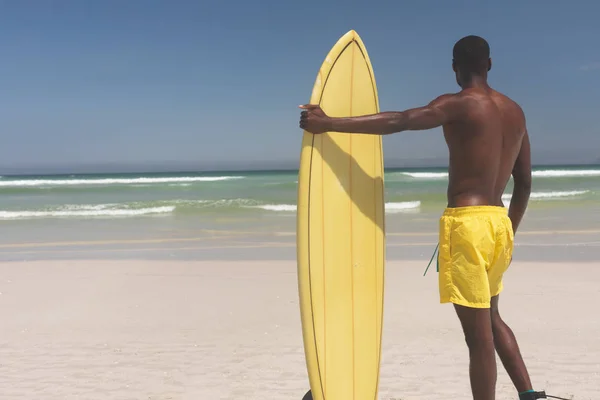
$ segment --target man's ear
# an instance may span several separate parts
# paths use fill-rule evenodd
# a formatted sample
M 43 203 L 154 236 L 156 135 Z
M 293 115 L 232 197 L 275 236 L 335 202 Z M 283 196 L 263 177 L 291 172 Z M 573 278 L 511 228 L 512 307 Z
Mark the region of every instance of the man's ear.
M 490 57 L 488 60 L 488 71 L 490 71 L 492 67 L 492 60 Z

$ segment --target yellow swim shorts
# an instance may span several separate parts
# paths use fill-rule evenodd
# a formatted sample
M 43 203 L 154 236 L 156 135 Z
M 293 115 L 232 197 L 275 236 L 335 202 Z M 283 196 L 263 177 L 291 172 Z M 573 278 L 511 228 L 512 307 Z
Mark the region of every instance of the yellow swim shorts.
M 475 308 L 489 308 L 491 297 L 498 295 L 503 289 L 502 278 L 511 261 L 514 241 L 514 233 L 506 208 L 493 206 L 467 206 L 469 207 L 447 208 L 440 219 L 439 230 L 439 281 L 440 303 L 450 303 Z

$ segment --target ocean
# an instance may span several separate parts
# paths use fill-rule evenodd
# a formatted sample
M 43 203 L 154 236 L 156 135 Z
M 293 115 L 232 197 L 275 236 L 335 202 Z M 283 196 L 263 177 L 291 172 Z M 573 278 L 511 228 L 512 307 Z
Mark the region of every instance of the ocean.
M 12 243 L 68 239 L 128 238 L 188 235 L 192 232 L 223 230 L 251 232 L 270 232 L 277 231 L 294 232 L 297 188 L 297 171 L 238 171 L 205 173 L 185 172 L 161 173 L 12 176 L 0 176 L 0 224 L 3 228 L 0 237 L 2 243 Z M 558 226 L 574 229 L 594 228 L 600 225 L 600 166 L 545 166 L 535 168 L 533 174 L 533 187 L 526 225 L 536 229 L 548 229 Z M 416 169 L 388 169 L 385 173 L 385 200 L 388 232 L 436 231 L 436 222 L 446 203 L 447 170 L 436 168 Z M 511 184 L 504 195 L 506 205 L 510 200 Z
M 156 216 L 188 216 L 261 215 L 268 214 L 285 216 L 296 212 L 297 171 L 239 171 L 233 172 L 193 173 L 187 172 L 163 173 L 11 176 L 0 177 L 0 221 L 38 219 L 137 218 Z M 534 168 L 534 185 L 530 207 L 553 206 L 567 207 L 582 206 L 600 201 L 600 166 L 570 167 L 552 167 Z M 448 172 L 442 169 L 390 169 L 385 172 L 386 210 L 387 214 L 402 213 L 412 213 L 444 207 Z M 510 201 L 510 186 L 504 196 L 505 201 Z
M 229 171 L 208 173 L 194 172 L 0 176 L 0 260 L 124 257 L 152 259 L 159 257 L 173 258 L 220 259 L 230 257 L 236 259 L 294 259 L 295 253 L 297 171 Z M 600 166 L 546 166 L 534 168 L 533 188 L 528 210 L 519 230 L 523 236 L 517 241 L 523 256 L 553 260 L 563 257 L 577 257 L 581 259 L 596 259 L 595 249 L 600 243 Z M 440 168 L 387 169 L 385 173 L 385 199 L 388 257 L 428 260 L 436 244 L 439 217 L 446 204 L 447 170 Z M 510 183 L 504 196 L 505 206 L 509 204 L 512 188 Z

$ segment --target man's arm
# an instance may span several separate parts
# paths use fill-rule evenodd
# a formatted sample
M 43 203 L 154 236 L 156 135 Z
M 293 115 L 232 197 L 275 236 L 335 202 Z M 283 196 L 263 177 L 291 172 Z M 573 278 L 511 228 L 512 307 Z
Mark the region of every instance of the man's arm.
M 512 174 L 514 183 L 514 187 L 508 214 L 515 234 L 526 210 L 531 192 L 532 179 L 531 168 L 530 143 L 528 133 L 526 131 L 522 141 L 521 148 L 513 169 Z
M 458 109 L 456 95 L 447 94 L 437 98 L 425 106 L 411 109 L 401 112 L 384 112 L 372 115 L 346 118 L 331 118 L 332 131 L 354 133 L 368 133 L 385 135 L 410 130 L 423 130 L 430 129 L 444 125 L 452 120 Z
M 462 110 L 461 101 L 458 95 L 450 94 L 446 94 L 437 98 L 425 106 L 411 109 L 401 112 L 383 112 L 376 114 L 355 117 L 341 118 L 328 118 L 326 130 L 336 132 L 375 134 L 385 135 L 408 130 L 423 130 L 435 128 L 441 126 L 454 120 Z

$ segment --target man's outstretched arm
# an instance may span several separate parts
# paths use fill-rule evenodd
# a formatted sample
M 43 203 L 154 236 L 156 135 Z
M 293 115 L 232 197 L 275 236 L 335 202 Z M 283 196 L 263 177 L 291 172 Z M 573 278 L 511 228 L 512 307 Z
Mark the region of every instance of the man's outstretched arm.
M 312 105 L 301 106 L 305 111 L 301 115 L 300 127 L 312 133 L 335 132 L 372 134 L 385 135 L 410 130 L 424 130 L 439 127 L 453 120 L 460 111 L 459 100 L 456 95 L 448 94 L 437 98 L 425 106 L 411 109 L 400 112 L 383 112 L 376 114 L 354 117 L 327 117 L 318 106 Z
M 514 184 L 513 193 L 510 204 L 508 214 L 515 234 L 526 210 L 531 192 L 532 179 L 531 166 L 530 143 L 528 133 L 526 131 L 522 141 L 521 149 L 515 163 L 512 173 Z

